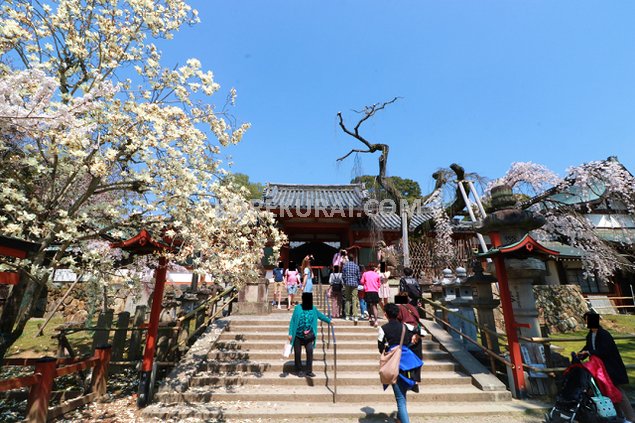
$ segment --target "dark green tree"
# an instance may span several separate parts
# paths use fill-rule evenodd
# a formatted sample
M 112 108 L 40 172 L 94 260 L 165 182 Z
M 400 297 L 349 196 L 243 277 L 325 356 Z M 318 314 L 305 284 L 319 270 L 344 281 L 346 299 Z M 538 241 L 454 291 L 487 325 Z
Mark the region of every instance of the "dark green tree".
M 241 173 L 234 173 L 229 175 L 225 179 L 225 183 L 233 183 L 239 186 L 245 187 L 249 192 L 248 199 L 257 199 L 261 198 L 265 186 L 261 183 L 255 182 L 251 182 L 248 175 Z
M 386 182 L 390 184 L 400 193 L 402 198 L 410 202 L 421 197 L 421 189 L 418 182 L 407 178 L 402 178 L 397 176 L 386 177 Z M 391 198 L 386 191 L 376 180 L 376 176 L 366 175 L 354 177 L 351 183 L 363 183 L 368 191 L 374 196 L 379 199 Z

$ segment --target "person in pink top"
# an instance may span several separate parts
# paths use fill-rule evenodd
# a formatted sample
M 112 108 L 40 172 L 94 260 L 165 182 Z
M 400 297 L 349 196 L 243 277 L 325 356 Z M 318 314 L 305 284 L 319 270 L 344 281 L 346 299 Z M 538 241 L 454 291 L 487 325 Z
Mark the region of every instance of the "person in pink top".
M 301 277 L 294 262 L 290 260 L 289 264 L 289 268 L 285 271 L 284 276 L 285 282 L 287 287 L 288 297 L 288 301 L 287 310 L 291 311 L 294 304 L 294 296 L 297 294 L 298 288 L 301 283 Z
M 381 283 L 381 277 L 379 271 L 379 265 L 371 267 L 362 274 L 360 284 L 364 286 L 365 296 L 365 301 L 367 302 L 371 326 L 377 327 L 378 325 L 377 306 L 379 302 L 379 297 L 378 293 Z

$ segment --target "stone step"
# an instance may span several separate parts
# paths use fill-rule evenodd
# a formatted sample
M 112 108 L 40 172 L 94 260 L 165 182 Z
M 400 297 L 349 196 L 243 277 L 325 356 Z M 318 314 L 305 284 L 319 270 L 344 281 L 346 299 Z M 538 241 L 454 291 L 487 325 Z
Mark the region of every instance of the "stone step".
M 232 323 L 226 332 L 231 333 L 257 332 L 262 329 L 269 332 L 287 332 L 289 328 L 290 316 L 287 320 L 275 320 Z M 371 326 L 369 319 L 360 319 L 356 322 L 337 318 L 332 320 L 336 338 L 339 332 L 350 332 L 377 335 L 378 328 Z M 318 331 L 325 333 L 331 329 L 328 324 L 318 321 Z M 381 326 L 387 322 L 384 318 L 377 323 Z
M 175 389 L 165 385 L 154 397 L 160 403 L 151 405 L 142 411 L 144 418 L 156 417 L 169 420 L 245 422 L 250 421 L 292 422 L 373 421 L 392 421 L 396 413 L 396 406 L 392 389 L 383 390 L 377 373 L 379 356 L 376 345 L 377 329 L 370 327 L 366 320 L 354 325 L 352 321 L 334 320 L 335 332 L 339 335 L 337 345 L 337 403 L 333 403 L 334 397 L 334 346 L 327 350 L 325 332 L 320 331 L 314 355 L 313 369 L 316 374 L 313 378 L 293 374 L 293 356 L 284 359 L 280 354 L 287 335 L 290 314 L 287 310 L 259 316 L 232 316 L 228 332 L 223 333 L 214 346 L 210 343 L 206 352 L 196 357 L 198 368 L 188 376 L 188 386 L 184 389 Z M 510 393 L 501 386 L 485 392 L 473 385 L 473 378 L 462 371 L 460 366 L 428 336 L 424 344 L 421 393 L 408 393 L 408 407 L 410 416 L 435 422 L 434 416 L 460 416 L 461 421 L 480 414 L 491 417 L 493 421 L 506 421 L 505 416 L 523 413 L 529 409 L 537 409 L 539 414 L 544 411 L 532 403 L 512 401 Z
M 279 386 L 298 385 L 320 386 L 332 385 L 334 375 L 332 371 L 327 372 L 315 368 L 316 377 L 311 378 L 303 377 L 290 373 L 275 373 L 271 371 L 264 373 L 224 375 L 212 374 L 200 374 L 190 380 L 190 387 L 197 387 L 257 385 Z M 378 367 L 376 363 L 369 369 L 376 369 L 370 372 L 368 367 L 362 372 L 350 372 L 338 371 L 338 386 L 363 386 L 375 384 L 379 382 Z M 422 385 L 471 385 L 471 378 L 456 372 L 422 372 Z M 293 366 L 288 366 L 288 371 L 292 370 Z
M 320 386 L 310 378 L 306 378 L 307 386 L 288 386 L 250 385 L 222 387 L 213 392 L 207 387 L 193 387 L 184 393 L 170 392 L 160 392 L 156 394 L 156 400 L 165 403 L 197 403 L 213 401 L 235 401 L 238 397 L 242 401 L 249 401 L 269 403 L 294 401 L 298 404 L 329 403 L 333 401 L 333 387 Z M 446 401 L 450 398 L 457 402 L 490 401 L 511 401 L 511 394 L 507 391 L 482 391 L 472 385 L 422 385 L 418 394 L 408 395 L 408 403 L 435 402 Z M 394 398 L 390 388 L 384 391 L 380 383 L 364 386 L 362 395 L 359 386 L 338 386 L 337 401 L 342 402 L 359 403 L 361 399 L 365 404 L 387 402 Z
M 279 328 L 286 328 L 288 329 L 291 316 L 290 312 L 282 318 L 274 320 L 258 321 L 240 321 L 232 322 L 229 328 L 230 332 L 234 328 L 238 327 L 242 330 L 251 327 L 259 327 L 263 326 Z M 332 321 L 336 331 L 341 330 L 343 327 L 348 329 L 351 328 L 355 330 L 360 329 L 367 329 L 376 333 L 377 329 L 370 326 L 367 319 L 358 320 L 358 324 L 354 325 L 354 321 L 340 318 L 334 318 Z M 318 321 L 318 326 L 323 326 L 327 327 L 328 325 L 322 321 Z M 379 321 L 380 325 L 387 323 L 386 319 L 380 319 Z
M 226 362 L 240 360 L 248 360 L 254 362 L 268 362 L 272 365 L 289 361 L 293 362 L 293 355 L 289 358 L 282 358 L 282 346 L 279 351 L 258 351 L 236 350 L 214 350 L 207 355 L 208 360 L 211 364 L 215 361 Z M 375 350 L 341 350 L 338 348 L 337 355 L 338 367 L 348 363 L 355 363 L 361 361 L 367 361 L 375 363 L 379 363 L 379 353 Z M 424 351 L 422 355 L 424 362 L 424 367 L 440 362 L 447 363 L 453 363 L 455 367 L 459 366 L 449 359 L 449 355 L 445 351 L 438 350 L 436 351 Z M 328 349 L 326 353 L 319 349 L 314 352 L 314 363 L 325 359 L 332 364 L 333 358 L 333 351 Z
M 280 337 L 269 339 L 253 340 L 249 339 L 243 340 L 219 340 L 216 344 L 216 348 L 220 350 L 266 351 L 271 350 L 273 347 L 277 352 L 281 353 L 285 339 L 284 335 L 282 338 Z M 338 352 L 350 350 L 358 350 L 366 346 L 375 354 L 379 354 L 376 341 L 370 340 L 367 342 L 361 342 L 358 340 L 341 340 L 337 339 L 337 346 Z M 436 351 L 440 349 L 439 345 L 435 342 L 427 340 L 422 340 L 422 351 Z M 319 337 L 315 349 L 322 350 L 321 340 Z M 323 345 L 326 349 L 326 338 Z M 334 348 L 332 343 L 330 349 Z
M 227 332 L 222 334 L 219 339 L 226 342 L 231 340 L 244 341 L 250 341 L 267 340 L 278 341 L 288 336 L 288 331 L 271 331 L 271 328 L 267 328 L 267 331 L 255 332 Z M 346 341 L 356 341 L 371 345 L 375 342 L 376 344 L 377 334 L 376 330 L 373 332 L 336 332 L 336 338 L 338 345 Z M 318 339 L 327 342 L 329 339 L 326 334 L 318 333 Z M 432 341 L 431 337 L 427 336 L 422 339 Z
M 202 370 L 223 374 L 240 372 L 259 373 L 269 372 L 278 373 L 286 372 L 291 373 L 293 369 L 294 365 L 293 359 L 285 359 L 281 358 L 278 360 L 275 359 L 268 362 L 255 362 L 244 360 L 235 360 L 227 362 L 210 362 L 203 366 Z M 458 366 L 453 361 L 447 360 L 447 355 L 441 355 L 436 359 L 428 356 L 424 357 L 425 361 L 422 371 L 426 373 L 433 372 L 454 372 Z M 347 360 L 343 360 L 339 358 L 337 367 L 339 372 L 358 372 L 365 371 L 378 365 L 378 360 L 361 360 L 357 359 Z M 313 368 L 316 372 L 321 371 L 326 367 L 331 372 L 334 368 L 334 363 L 330 361 L 326 363 L 322 360 L 314 360 L 313 364 Z
M 221 406 L 215 403 L 205 404 L 153 404 L 143 409 L 142 413 L 145 418 L 156 418 L 164 420 L 171 418 L 182 420 L 193 419 L 200 421 L 222 421 L 227 423 L 252 421 L 275 422 L 329 422 L 334 420 L 351 422 L 391 421 L 396 413 L 395 399 L 386 397 L 380 402 L 369 403 L 365 406 L 358 403 L 351 403 L 340 401 L 333 403 L 311 404 L 311 412 L 307 414 L 306 407 L 299 407 L 297 402 L 270 402 L 261 407 L 258 403 L 242 401 L 225 402 Z M 411 418 L 425 418 L 425 421 L 435 421 L 430 419 L 441 418 L 445 422 L 453 421 L 446 419 L 454 417 L 461 421 L 477 416 L 490 417 L 492 421 L 504 422 L 515 418 L 530 422 L 543 421 L 539 418 L 553 405 L 534 401 L 513 400 L 506 402 L 477 401 L 466 403 L 448 401 L 412 403 L 410 399 L 418 394 L 408 393 L 408 413 Z

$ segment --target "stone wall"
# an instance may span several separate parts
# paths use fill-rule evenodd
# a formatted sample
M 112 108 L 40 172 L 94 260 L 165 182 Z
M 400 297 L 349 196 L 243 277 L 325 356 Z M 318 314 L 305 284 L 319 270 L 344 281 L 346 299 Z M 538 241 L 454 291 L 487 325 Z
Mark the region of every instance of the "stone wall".
M 537 285 L 533 287 L 536 303 L 536 307 L 539 313 L 539 319 L 541 323 L 547 326 L 551 334 L 569 332 L 584 328 L 583 314 L 589 309 L 578 285 Z
M 90 302 L 88 290 L 82 283 L 78 283 L 57 310 L 56 314 L 64 319 L 65 322 L 84 322 L 88 316 Z M 67 291 L 70 285 L 71 284 L 55 287 L 49 287 L 46 305 L 46 316 L 48 316 Z
M 77 284 L 56 311 L 56 315 L 63 318 L 64 322 L 83 323 L 90 317 L 94 318 L 103 309 L 103 292 L 96 292 L 95 287 L 83 282 Z M 160 319 L 162 322 L 175 320 L 176 316 L 190 311 L 194 304 L 216 295 L 224 289 L 218 285 L 212 284 L 199 286 L 195 293 L 189 293 L 189 286 L 177 286 L 169 283 L 165 286 Z M 152 293 L 151 289 L 147 295 L 136 295 L 137 288 L 123 284 L 117 285 L 113 284 L 108 291 L 107 308 L 112 309 L 115 315 L 128 310 L 132 315 L 138 305 L 152 306 L 148 298 Z M 46 298 L 46 317 L 50 314 L 55 306 L 68 291 L 70 284 L 64 284 L 60 286 L 50 286 Z

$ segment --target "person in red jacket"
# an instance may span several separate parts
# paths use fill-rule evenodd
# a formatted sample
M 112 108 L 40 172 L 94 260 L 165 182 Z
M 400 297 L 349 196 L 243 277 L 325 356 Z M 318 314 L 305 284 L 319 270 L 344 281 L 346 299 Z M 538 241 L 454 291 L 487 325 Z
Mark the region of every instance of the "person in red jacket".
M 395 304 L 397 304 L 399 308 L 398 321 L 404 323 L 409 331 L 413 334 L 409 342 L 405 343 L 419 359 L 422 359 L 422 350 L 421 327 L 417 308 L 408 302 L 408 297 L 406 293 L 401 293 L 395 296 Z M 418 384 L 421 380 L 421 367 L 412 371 L 412 379 Z M 413 392 L 419 392 L 419 386 L 415 385 L 413 388 Z

